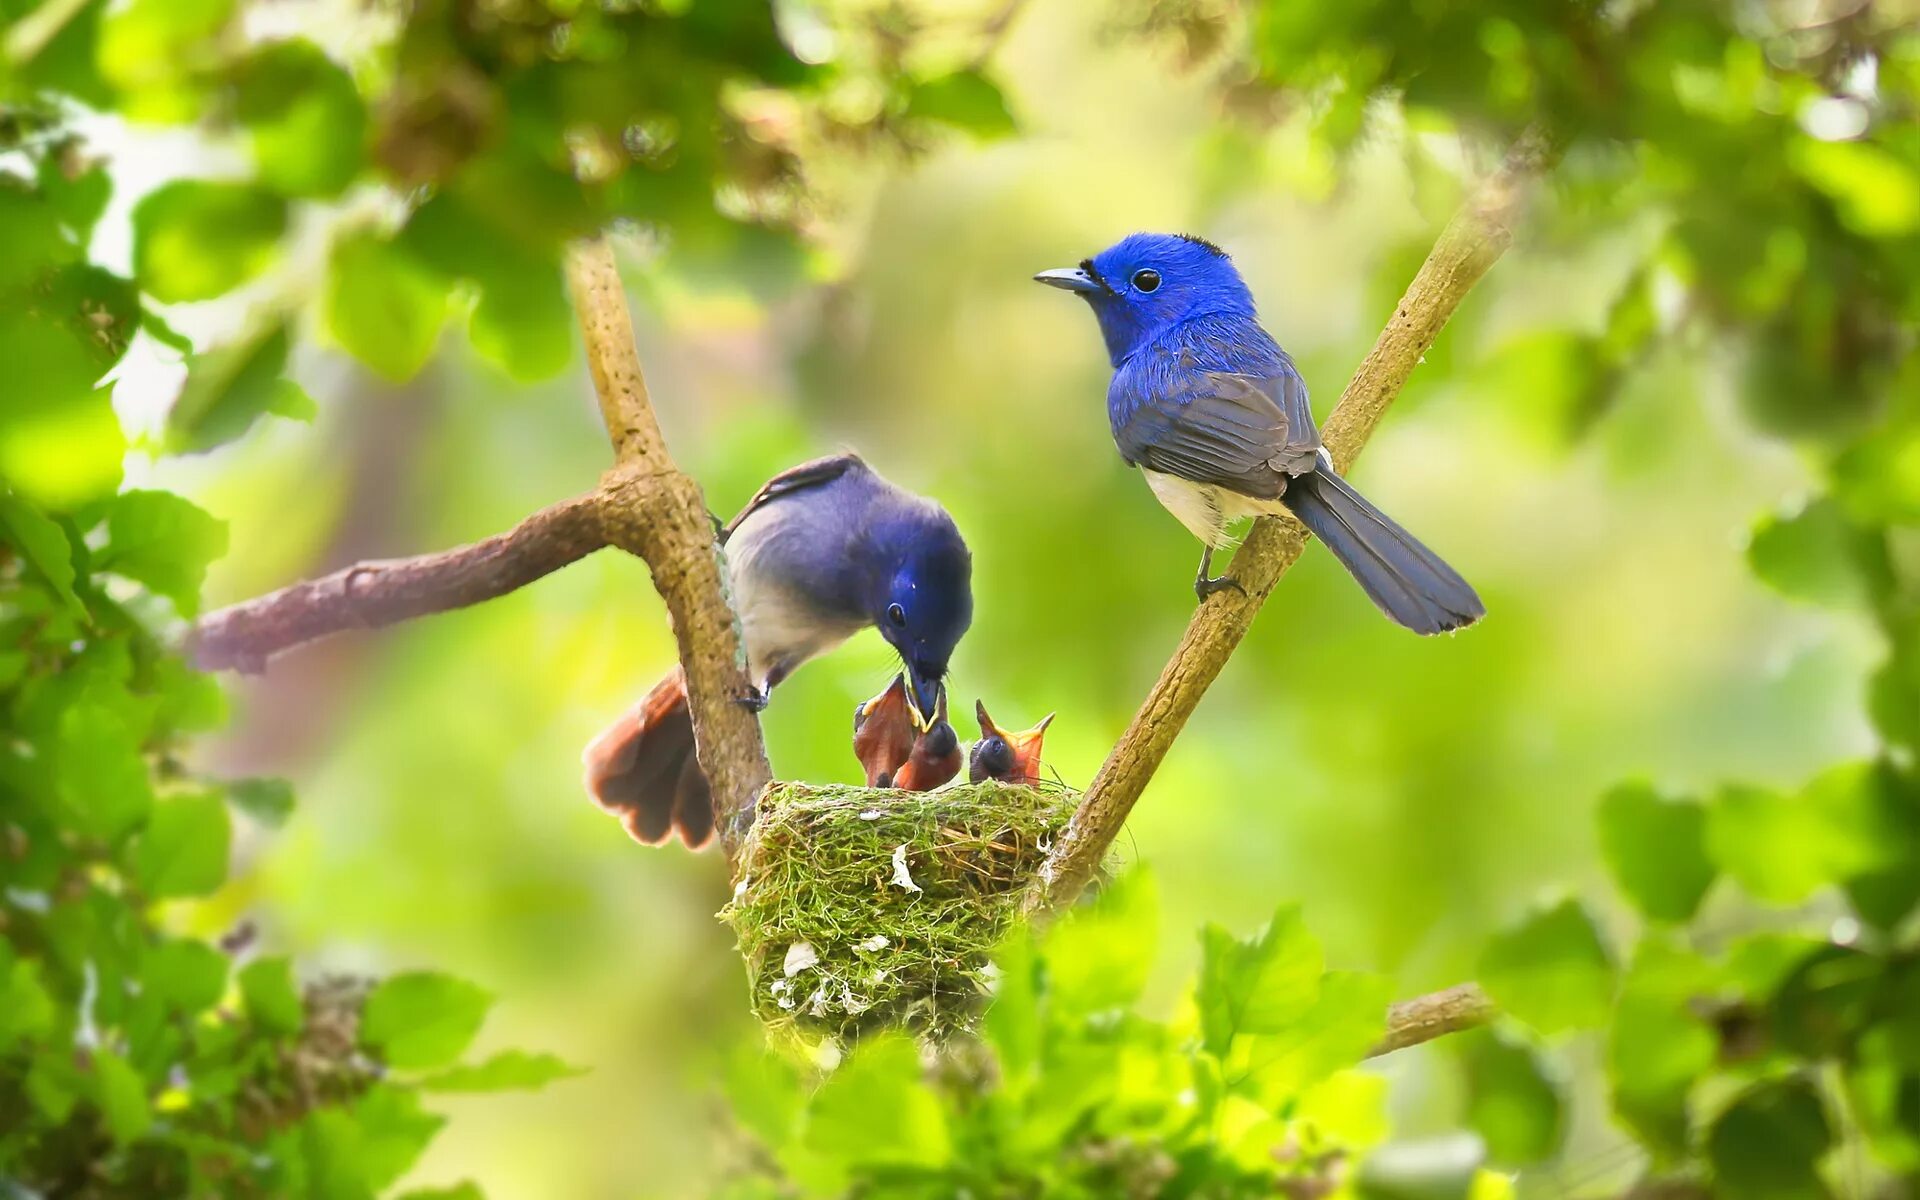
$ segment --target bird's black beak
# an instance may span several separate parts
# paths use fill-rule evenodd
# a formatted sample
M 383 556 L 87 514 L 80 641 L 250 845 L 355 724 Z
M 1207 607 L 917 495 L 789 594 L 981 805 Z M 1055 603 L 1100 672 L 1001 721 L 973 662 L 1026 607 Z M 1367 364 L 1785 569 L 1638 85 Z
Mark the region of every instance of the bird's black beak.
M 1101 282 L 1083 268 L 1064 268 L 1039 272 L 1033 277 L 1035 281 L 1054 287 L 1083 294 L 1094 294 L 1105 290 Z
M 926 731 L 934 722 L 943 709 L 944 692 L 940 679 L 925 674 L 918 668 L 910 664 L 907 670 L 909 685 L 909 706 L 917 730 Z

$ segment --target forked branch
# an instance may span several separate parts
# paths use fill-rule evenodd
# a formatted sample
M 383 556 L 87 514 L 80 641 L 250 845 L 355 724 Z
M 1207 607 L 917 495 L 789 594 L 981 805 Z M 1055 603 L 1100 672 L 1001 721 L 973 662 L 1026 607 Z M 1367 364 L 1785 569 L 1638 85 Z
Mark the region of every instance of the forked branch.
M 361 563 L 206 615 L 189 634 L 189 651 L 200 668 L 258 672 L 279 652 L 349 628 L 371 628 L 476 604 L 522 587 L 605 546 L 616 546 L 645 560 L 668 610 L 686 673 L 699 759 L 713 787 L 722 843 L 731 861 L 771 772 L 757 718 L 735 700 L 749 689 L 737 621 L 729 603 L 707 506 L 698 486 L 677 468 L 665 444 L 650 402 L 612 249 L 603 238 L 578 245 L 569 256 L 568 275 L 601 410 L 616 460 L 595 491 L 541 510 L 505 533 L 452 550 L 410 558 Z

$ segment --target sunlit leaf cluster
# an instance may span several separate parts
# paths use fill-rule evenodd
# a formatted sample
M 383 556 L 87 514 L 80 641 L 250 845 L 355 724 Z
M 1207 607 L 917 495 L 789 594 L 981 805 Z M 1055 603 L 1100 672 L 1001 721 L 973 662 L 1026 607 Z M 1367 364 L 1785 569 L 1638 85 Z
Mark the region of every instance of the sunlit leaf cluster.
M 730 1082 L 734 1114 L 755 1147 L 727 1195 L 1046 1196 L 1502 1196 L 1506 1183 L 1482 1169 L 1477 1147 L 1392 1146 L 1372 1153 L 1387 1136 L 1386 1080 L 1355 1068 L 1383 1033 L 1389 986 L 1380 976 L 1324 968 L 1322 950 L 1295 906 L 1284 906 L 1250 938 L 1213 925 L 1202 931 L 1202 967 L 1172 1020 L 1153 1019 L 1139 1003 L 1155 953 L 1157 904 L 1150 875 L 1139 868 L 1043 935 L 1020 930 L 998 955 L 997 987 L 977 1044 L 950 1044 L 936 1055 L 898 1033 L 863 1039 L 818 1083 L 818 1071 L 759 1054 L 741 1059 Z

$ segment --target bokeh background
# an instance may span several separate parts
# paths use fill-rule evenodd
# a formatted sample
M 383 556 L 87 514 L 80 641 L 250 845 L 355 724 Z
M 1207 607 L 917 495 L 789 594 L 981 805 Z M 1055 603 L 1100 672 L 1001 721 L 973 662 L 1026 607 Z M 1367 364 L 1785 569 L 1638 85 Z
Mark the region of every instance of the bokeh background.
M 1389 626 L 1319 548 L 1288 576 L 1152 783 L 1119 849 L 1156 872 L 1164 912 L 1155 1004 L 1168 1007 L 1196 961 L 1202 920 L 1244 930 L 1296 897 L 1335 964 L 1389 972 L 1408 995 L 1468 978 L 1488 933 L 1546 891 L 1603 891 L 1591 808 L 1605 786 L 1634 775 L 1685 788 L 1731 778 L 1786 785 L 1872 745 L 1860 698 L 1879 645 L 1863 620 L 1793 605 L 1755 581 L 1742 552 L 1758 515 L 1792 505 L 1816 484 L 1810 463 L 1742 417 L 1740 365 L 1702 339 L 1676 339 L 1636 364 L 1604 412 L 1582 412 L 1558 351 L 1566 336 L 1600 329 L 1649 230 L 1571 237 L 1582 217 L 1549 191 L 1539 220 L 1469 299 L 1353 473 L 1360 487 L 1464 570 L 1492 615 L 1459 637 L 1422 641 Z M 994 62 L 1021 129 L 997 141 L 952 140 L 913 160 L 848 156 L 799 279 L 691 269 L 628 246 L 633 306 L 654 396 L 674 451 L 725 514 L 781 467 L 847 446 L 950 508 L 975 550 L 977 620 L 957 659 L 953 690 L 1021 726 L 1057 710 L 1047 761 L 1068 784 L 1087 782 L 1173 646 L 1190 609 L 1195 545 L 1113 452 L 1101 404 L 1108 367 L 1085 307 L 1028 281 L 1137 229 L 1199 232 L 1231 250 L 1270 328 L 1299 361 L 1323 418 L 1459 194 L 1454 180 L 1490 166 L 1457 137 L 1385 121 L 1337 162 L 1298 116 L 1254 129 L 1227 121 L 1218 84 L 1155 41 L 1122 35 L 1100 6 L 1042 2 L 1017 12 Z M 203 749 L 208 767 L 294 779 L 302 803 L 283 831 L 242 838 L 235 884 L 173 917 L 202 933 L 257 921 L 263 944 L 317 968 L 390 970 L 429 964 L 477 980 L 500 995 L 482 1044 L 550 1050 L 592 1071 L 539 1092 L 444 1102 L 454 1119 L 412 1179 L 482 1178 L 493 1196 L 699 1195 L 729 1152 L 717 1089 L 720 1064 L 754 1042 L 741 967 L 715 914 L 727 888 L 717 857 L 638 848 L 580 793 L 579 747 L 672 664 L 666 619 L 641 564 L 609 551 L 484 607 L 302 649 L 236 686 L 236 727 Z M 593 481 L 610 460 L 582 364 L 534 386 L 507 380 L 450 329 L 426 371 L 397 389 L 322 346 L 302 345 L 295 372 L 319 403 L 313 427 L 275 421 L 213 455 L 130 466 L 230 522 L 232 547 L 209 581 L 211 606 L 364 558 L 419 552 L 490 534 Z M 867 635 L 786 684 L 764 719 L 778 775 L 852 781 L 846 718 L 893 670 L 880 640 Z M 1461 1082 L 1450 1049 L 1436 1045 L 1394 1058 L 1396 1118 L 1405 1133 L 1458 1125 Z M 94 248 L 111 265 L 137 190 L 177 169 L 180 146 L 161 133 L 117 128 L 127 174 Z M 1563 1163 L 1527 1184 L 1562 1195 L 1622 1140 L 1587 1103 Z M 134 356 L 116 399 L 129 428 L 159 428 L 173 367 Z

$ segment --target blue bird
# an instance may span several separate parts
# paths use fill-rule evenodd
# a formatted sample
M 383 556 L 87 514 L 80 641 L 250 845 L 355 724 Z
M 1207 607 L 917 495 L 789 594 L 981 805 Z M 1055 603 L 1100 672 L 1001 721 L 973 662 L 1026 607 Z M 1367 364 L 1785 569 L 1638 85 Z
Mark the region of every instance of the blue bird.
M 733 602 L 739 615 L 753 693 L 740 700 L 757 710 L 765 707 L 770 691 L 806 661 L 830 650 L 864 628 L 875 627 L 903 660 L 913 721 L 924 731 L 940 710 L 951 655 L 972 621 L 971 555 L 950 515 L 938 504 L 893 485 L 855 455 L 845 454 L 804 463 L 769 480 L 721 534 Z M 656 845 L 676 831 L 691 849 L 707 843 L 715 822 L 710 788 L 696 760 L 684 677 L 678 668 L 589 745 L 583 754 L 586 788 L 599 806 L 619 816 L 635 840 Z
M 1223 249 L 1189 235 L 1132 234 L 1076 268 L 1041 271 L 1036 281 L 1076 293 L 1091 304 L 1115 371 L 1107 395 L 1113 437 L 1127 465 L 1140 467 L 1158 500 L 1206 545 L 1194 586 L 1202 601 L 1225 587 L 1245 591 L 1230 576 L 1210 577 L 1211 561 L 1231 521 L 1288 510 L 1327 545 L 1386 616 L 1420 634 L 1433 634 L 1470 625 L 1486 611 L 1476 593 L 1450 566 L 1361 496 L 1334 471 L 1314 422 L 1305 385 L 1291 359 L 1259 324 L 1252 295 Z

